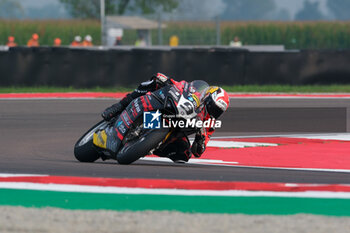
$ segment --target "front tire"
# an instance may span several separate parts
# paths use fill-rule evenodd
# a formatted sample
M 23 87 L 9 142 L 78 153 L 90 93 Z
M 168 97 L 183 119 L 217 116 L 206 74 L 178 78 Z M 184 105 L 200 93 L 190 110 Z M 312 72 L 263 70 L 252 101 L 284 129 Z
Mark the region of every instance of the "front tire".
M 91 139 L 90 141 L 83 145 L 84 146 L 79 146 L 74 148 L 74 154 L 76 159 L 81 162 L 91 162 L 89 163 L 95 162 L 98 158 L 99 160 L 100 156 L 97 151 L 93 148 L 93 144 Z
M 93 135 L 96 130 L 104 128 L 108 123 L 104 121 L 101 121 L 95 125 L 82 136 L 76 143 L 74 147 L 74 154 L 76 159 L 81 162 L 95 162 L 98 158 L 99 160 L 100 156 L 98 152 L 95 148 L 93 144 Z
M 150 130 L 144 134 L 139 138 L 132 141 L 126 143 L 117 155 L 117 160 L 119 164 L 130 164 L 142 157 L 147 156 L 148 152 L 157 147 L 160 142 L 164 139 L 169 131 L 168 129 L 153 129 L 155 130 Z

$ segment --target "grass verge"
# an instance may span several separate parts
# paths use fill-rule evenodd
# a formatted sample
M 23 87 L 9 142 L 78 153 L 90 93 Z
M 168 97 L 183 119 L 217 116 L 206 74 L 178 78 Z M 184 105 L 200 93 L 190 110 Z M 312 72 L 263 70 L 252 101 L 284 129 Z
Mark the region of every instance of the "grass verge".
M 232 196 L 204 196 L 170 195 L 129 194 L 93 193 L 65 192 L 29 190 L 4 189 L 0 189 L 0 205 L 7 205 L 42 208 L 43 207 L 54 207 L 68 209 L 97 210 L 138 211 L 150 210 L 157 211 L 177 211 L 191 213 L 206 213 L 235 214 L 239 213 L 244 214 L 262 214 L 285 215 L 301 213 L 324 215 L 343 216 L 350 216 L 350 199 L 326 198 L 308 198 L 286 197 L 278 197 L 260 196 L 254 197 Z

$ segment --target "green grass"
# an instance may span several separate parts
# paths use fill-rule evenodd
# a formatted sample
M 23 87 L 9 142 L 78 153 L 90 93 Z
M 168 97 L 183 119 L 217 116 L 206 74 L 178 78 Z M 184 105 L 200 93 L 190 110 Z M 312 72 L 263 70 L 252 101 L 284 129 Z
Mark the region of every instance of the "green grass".
M 239 36 L 244 45 L 259 45 L 268 44 L 283 45 L 288 49 L 345 49 L 350 48 L 350 37 L 348 36 L 350 31 L 349 21 L 323 21 L 291 22 L 263 21 L 259 22 L 255 21 L 248 22 L 230 21 L 221 21 L 221 45 L 227 45 L 235 36 Z M 163 31 L 163 44 L 168 44 L 171 35 L 178 35 L 180 45 L 216 45 L 216 30 L 214 22 L 164 22 L 168 25 Z M 152 30 L 153 42 L 157 43 L 157 30 Z
M 233 86 L 223 86 L 224 89 L 229 92 L 246 93 L 350 93 L 350 85 L 308 85 L 302 86 L 280 85 L 237 85 Z M 107 88 L 103 87 L 86 88 L 58 87 L 41 86 L 39 87 L 0 87 L 0 93 L 42 93 L 65 92 L 129 92 L 133 90 L 133 88 L 121 87 L 111 87 Z
M 0 205 L 6 205 L 43 208 L 44 207 L 52 207 L 68 209 L 95 210 L 99 210 L 103 209 L 121 211 L 142 211 L 146 210 L 161 211 L 177 211 L 189 213 L 204 213 L 251 214 L 258 215 L 262 214 L 285 215 L 302 213 L 309 214 L 340 216 L 350 216 L 350 199 L 330 198 L 309 198 L 256 196 L 258 197 L 230 196 L 211 196 L 163 195 L 141 194 L 116 194 L 94 193 L 65 192 L 47 191 L 5 189 L 0 189 Z
M 234 36 L 239 36 L 242 42 L 247 45 L 258 44 L 273 44 L 284 45 L 289 49 L 350 49 L 350 21 L 332 21 L 298 22 L 279 22 L 265 21 L 261 22 L 251 21 L 244 22 L 230 21 L 223 21 L 221 24 L 221 45 L 228 45 Z M 63 46 L 71 43 L 75 35 L 79 35 L 83 36 L 90 34 L 95 45 L 101 44 L 100 27 L 100 22 L 97 20 L 6 20 L 0 19 L 0 43 L 5 44 L 9 35 L 15 36 L 16 42 L 20 45 L 25 45 L 33 33 L 38 33 L 40 37 L 39 41 L 41 45 L 52 45 L 55 37 L 61 38 Z M 173 35 L 178 35 L 180 45 L 216 45 L 216 32 L 215 23 L 206 21 L 198 22 L 178 22 L 164 21 L 167 27 L 163 29 L 163 45 L 169 45 L 169 38 Z M 136 30 L 124 30 L 123 45 L 134 45 L 137 38 L 137 34 Z M 152 31 L 153 44 L 158 46 L 158 28 Z

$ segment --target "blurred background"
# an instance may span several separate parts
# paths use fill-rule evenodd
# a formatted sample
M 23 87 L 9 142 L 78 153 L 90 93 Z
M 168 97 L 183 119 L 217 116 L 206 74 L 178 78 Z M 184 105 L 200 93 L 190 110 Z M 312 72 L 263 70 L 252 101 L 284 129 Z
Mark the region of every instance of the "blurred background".
M 143 37 L 147 45 L 170 45 L 173 35 L 173 45 L 229 45 L 236 38 L 244 45 L 282 45 L 289 49 L 342 49 L 350 47 L 350 28 L 349 19 L 350 1 L 344 0 L 199 0 L 104 0 L 106 16 L 103 20 L 104 32 L 105 37 L 101 37 L 100 0 L 0 0 L 0 44 L 6 44 L 9 36 L 13 36 L 17 45 L 26 45 L 34 32 L 40 36 L 40 45 L 53 45 L 56 38 L 61 39 L 61 45 L 70 45 L 77 35 L 81 36 L 83 42 L 85 35 L 91 35 L 94 45 L 101 45 L 103 40 L 103 44 L 111 46 L 116 44 L 117 36 L 123 45 L 135 45 L 136 41 Z M 139 24 L 131 19 L 119 26 L 117 18 L 111 24 L 109 16 L 136 16 L 142 19 L 148 19 L 156 23 L 141 30 L 129 25 Z M 145 33 L 146 29 L 151 31 Z
M 239 85 L 259 85 L 253 90 L 261 91 L 263 85 L 299 85 L 350 84 L 350 13 L 350 0 L 156 0 L 0 0 L 0 71 L 4 74 L 0 80 L 0 86 L 55 86 L 85 88 L 97 87 L 134 86 L 156 72 L 163 72 L 175 78 L 187 80 L 202 79 L 214 84 L 232 87 Z M 338 87 L 335 91 L 345 91 Z

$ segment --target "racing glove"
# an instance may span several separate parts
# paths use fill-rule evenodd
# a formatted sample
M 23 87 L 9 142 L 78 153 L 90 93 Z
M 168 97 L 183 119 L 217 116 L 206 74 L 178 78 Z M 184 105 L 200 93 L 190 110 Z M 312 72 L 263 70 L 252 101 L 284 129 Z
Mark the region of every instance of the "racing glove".
M 195 137 L 195 139 L 191 147 L 191 151 L 194 156 L 198 158 L 199 157 L 203 154 L 206 148 L 205 143 L 205 136 L 199 133 L 199 134 L 197 133 Z

